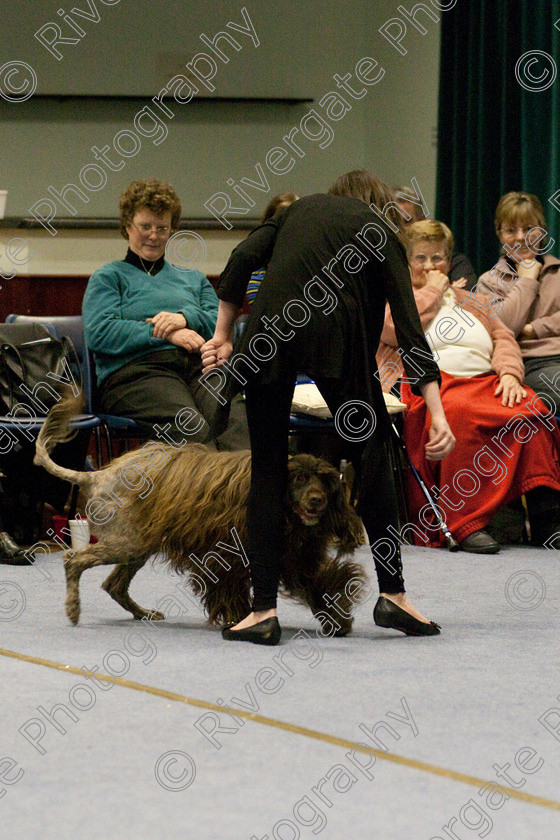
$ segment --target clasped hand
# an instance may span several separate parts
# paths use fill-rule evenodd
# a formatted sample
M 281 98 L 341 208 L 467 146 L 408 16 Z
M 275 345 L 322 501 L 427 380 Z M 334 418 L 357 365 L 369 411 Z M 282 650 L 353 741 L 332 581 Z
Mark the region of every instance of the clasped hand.
M 434 461 L 438 461 L 442 460 L 452 451 L 455 446 L 456 440 L 450 428 L 444 415 L 432 415 L 432 420 L 429 431 L 429 440 L 425 447 L 425 455 L 427 460 Z
M 428 278 L 426 284 L 427 286 L 431 286 L 438 289 L 443 292 L 446 292 L 450 285 L 454 288 L 465 288 L 467 284 L 466 278 L 462 277 L 450 284 L 449 277 L 438 269 L 434 269 L 429 271 L 428 272 Z
M 153 325 L 153 336 L 156 338 L 167 339 L 169 342 L 190 352 L 194 352 L 200 349 L 204 343 L 204 338 L 194 330 L 188 328 L 186 319 L 184 315 L 180 313 L 174 313 L 162 311 L 152 317 L 145 320 Z
M 153 336 L 156 338 L 168 339 L 171 333 L 177 330 L 183 329 L 187 327 L 187 322 L 185 316 L 180 313 L 174 313 L 165 311 L 161 311 L 154 316 L 145 320 L 153 325 Z
M 539 276 L 541 272 L 542 266 L 535 258 L 531 259 L 517 260 L 513 257 L 516 264 L 517 272 L 519 277 L 526 277 L 535 280 L 539 279 Z
M 218 337 L 214 337 L 202 345 L 201 354 L 203 366 L 203 373 L 222 364 L 229 359 L 233 350 L 233 343 L 228 339 L 222 339 Z
M 174 331 L 169 335 L 167 340 L 173 344 L 190 352 L 199 351 L 205 341 L 203 337 L 195 331 L 187 328 L 182 328 Z

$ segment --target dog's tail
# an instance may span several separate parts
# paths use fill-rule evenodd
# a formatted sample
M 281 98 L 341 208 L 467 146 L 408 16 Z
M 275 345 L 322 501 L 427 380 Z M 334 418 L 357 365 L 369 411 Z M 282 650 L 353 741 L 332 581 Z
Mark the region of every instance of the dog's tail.
M 34 463 L 45 468 L 48 472 L 57 477 L 75 484 L 82 485 L 88 484 L 91 478 L 89 473 L 69 469 L 59 466 L 51 459 L 50 454 L 56 445 L 70 440 L 77 434 L 77 430 L 71 427 L 71 419 L 82 412 L 84 401 L 81 391 L 78 396 L 74 396 L 70 388 L 61 398 L 50 410 L 36 440 L 36 451 L 34 459 Z

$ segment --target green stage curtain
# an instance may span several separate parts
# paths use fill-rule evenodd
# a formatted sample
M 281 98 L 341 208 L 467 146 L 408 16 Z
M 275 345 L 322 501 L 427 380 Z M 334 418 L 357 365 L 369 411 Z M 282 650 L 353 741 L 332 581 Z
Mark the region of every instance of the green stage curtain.
M 556 241 L 550 252 L 560 256 L 560 0 L 537 2 L 533 0 L 458 0 L 455 7 L 442 14 L 439 110 L 436 217 L 450 225 L 457 241 L 457 249 L 467 254 L 479 275 L 498 260 L 499 248 L 493 222 L 496 205 L 501 195 L 512 190 L 525 190 L 538 196 L 544 207 L 550 234 Z

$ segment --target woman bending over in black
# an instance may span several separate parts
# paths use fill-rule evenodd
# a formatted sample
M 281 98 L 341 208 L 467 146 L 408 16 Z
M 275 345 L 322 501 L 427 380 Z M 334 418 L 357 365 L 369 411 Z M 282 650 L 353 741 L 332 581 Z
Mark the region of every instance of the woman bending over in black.
M 253 589 L 253 611 L 232 628 L 223 629 L 224 638 L 276 645 L 281 635 L 276 610 L 287 482 L 289 416 L 296 374 L 303 371 L 317 383 L 345 439 L 352 438 L 352 459 L 360 465 L 357 505 L 371 544 L 381 595 L 374 612 L 375 623 L 415 635 L 436 635 L 441 628 L 426 619 L 405 596 L 398 533 L 398 510 L 386 446 L 389 423 L 375 361 L 387 300 L 391 306 L 404 364 L 415 392 L 423 396 L 431 415 L 430 441 L 426 446 L 426 458 L 440 460 L 452 450 L 455 441 L 445 417 L 439 394 L 439 371 L 426 342 L 414 302 L 405 252 L 400 240 L 400 218 L 392 206 L 386 208 L 388 223 L 368 208 L 372 203 L 381 210 L 393 200 L 389 187 L 367 172 L 354 172 L 340 178 L 327 193 L 304 197 L 255 229 L 232 253 L 218 284 L 219 310 L 215 334 L 201 349 L 205 375 L 221 380 L 222 395 L 229 398 L 244 387 L 252 453 L 252 473 L 247 515 L 248 551 Z M 242 336 L 233 354 L 232 338 L 234 321 L 253 271 L 260 266 L 268 267 Z M 367 426 L 367 439 L 360 433 Z

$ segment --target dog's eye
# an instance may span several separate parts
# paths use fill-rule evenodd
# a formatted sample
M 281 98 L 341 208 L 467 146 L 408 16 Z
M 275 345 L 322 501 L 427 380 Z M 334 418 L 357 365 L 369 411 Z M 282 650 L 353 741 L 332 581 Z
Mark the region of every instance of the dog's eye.
M 295 484 L 303 484 L 306 482 L 307 478 L 304 474 L 300 473 L 299 473 L 294 476 L 293 480 Z

